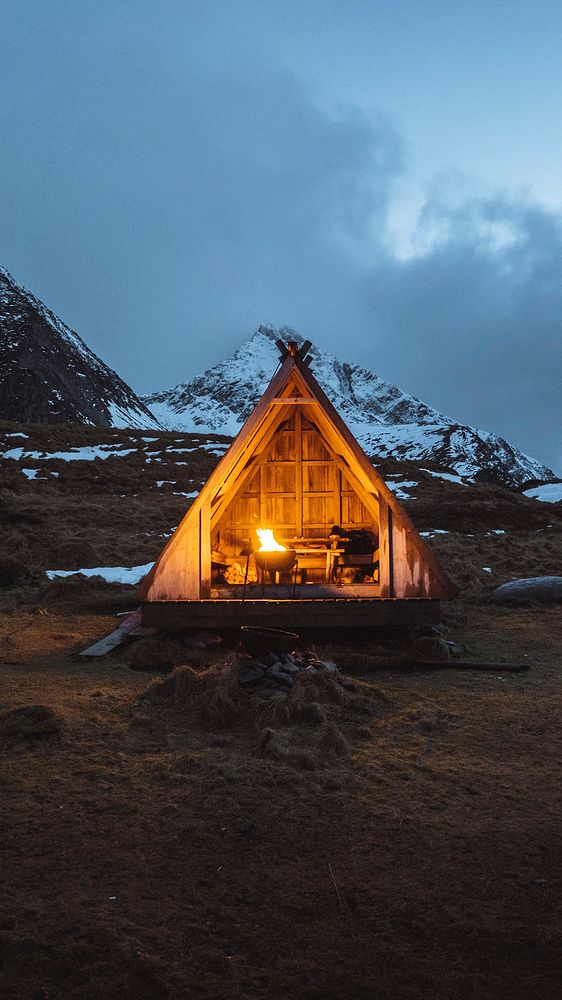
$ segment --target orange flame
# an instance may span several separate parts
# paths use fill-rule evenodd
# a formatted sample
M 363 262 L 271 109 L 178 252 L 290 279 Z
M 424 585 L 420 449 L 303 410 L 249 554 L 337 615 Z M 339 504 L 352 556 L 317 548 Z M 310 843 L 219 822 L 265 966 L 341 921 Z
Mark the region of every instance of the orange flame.
M 271 529 L 256 529 L 257 534 L 260 541 L 260 546 L 259 551 L 285 551 L 286 547 L 278 543 L 275 539 Z

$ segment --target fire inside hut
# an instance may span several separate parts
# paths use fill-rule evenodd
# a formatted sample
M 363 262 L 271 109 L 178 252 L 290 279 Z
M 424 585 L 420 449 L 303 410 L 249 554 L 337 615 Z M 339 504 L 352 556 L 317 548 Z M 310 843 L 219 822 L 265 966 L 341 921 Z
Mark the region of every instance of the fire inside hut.
M 282 366 L 142 584 L 143 620 L 149 624 L 218 625 L 227 615 L 238 624 L 258 618 L 261 623 L 297 625 L 305 616 L 308 622 L 336 617 L 341 624 L 370 623 L 389 615 L 407 614 L 404 605 L 413 601 L 409 614 L 420 620 L 424 604 L 435 616 L 435 602 L 456 592 L 451 583 L 314 378 L 305 347 L 279 342 Z

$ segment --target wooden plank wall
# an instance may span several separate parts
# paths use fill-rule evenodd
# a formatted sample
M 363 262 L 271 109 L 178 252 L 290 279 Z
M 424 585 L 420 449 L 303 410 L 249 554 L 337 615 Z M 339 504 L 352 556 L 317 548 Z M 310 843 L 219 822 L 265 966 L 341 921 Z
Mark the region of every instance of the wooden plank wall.
M 227 508 L 214 533 L 212 547 L 230 555 L 237 555 L 246 550 L 251 541 L 257 545 L 256 527 L 270 527 L 280 542 L 296 538 L 327 538 L 334 523 L 349 528 L 366 528 L 377 533 L 378 525 L 355 492 L 324 443 L 318 431 L 300 407 L 296 407 L 295 412 L 277 431 L 257 471 Z
M 180 542 L 167 553 L 167 557 L 160 567 L 158 573 L 152 582 L 148 596 L 153 601 L 198 600 L 201 596 L 201 576 L 208 580 L 210 590 L 210 546 L 207 541 L 209 537 L 208 529 L 203 533 L 204 543 L 202 552 L 201 539 L 201 513 L 200 511 L 197 526 L 184 534 Z
M 391 596 L 398 598 L 406 598 L 410 597 L 423 598 L 434 596 L 435 592 L 440 590 L 438 583 L 435 579 L 430 567 L 426 564 L 411 535 L 407 532 L 405 527 L 394 520 L 390 536 L 392 547 L 392 592 Z

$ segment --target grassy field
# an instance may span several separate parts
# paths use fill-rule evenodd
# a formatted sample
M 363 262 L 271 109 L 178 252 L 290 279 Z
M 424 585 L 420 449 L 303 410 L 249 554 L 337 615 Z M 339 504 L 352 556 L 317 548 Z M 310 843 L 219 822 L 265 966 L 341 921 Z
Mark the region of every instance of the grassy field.
M 404 464 L 385 463 L 383 474 L 419 483 L 406 505 L 419 530 L 448 532 L 428 538 L 462 592 L 459 600 L 442 608 L 447 637 L 466 644 L 469 658 L 526 661 L 529 671 L 403 673 L 395 662 L 410 637 L 391 644 L 383 635 L 361 647 L 316 643 L 317 652 L 334 657 L 349 674 L 363 654 L 376 670 L 354 675 L 354 689 L 346 691 L 326 677 L 301 678 L 291 692 L 268 698 L 237 686 L 234 647 L 210 652 L 186 648 L 181 637 L 138 640 L 98 662 L 80 660 L 77 652 L 115 627 L 115 612 L 136 606 L 134 590 L 93 581 L 45 581 L 46 568 L 142 564 L 154 558 L 186 506 L 217 460 L 221 439 L 63 428 L 22 428 L 28 439 L 3 438 L 3 450 L 23 445 L 36 455 L 106 444 L 127 453 L 87 462 L 40 458 L 4 462 L 0 511 L 5 585 L 0 591 L 0 628 L 3 891 L 0 898 L 0 995 L 11 1000 L 180 1000 L 184 998 L 343 1000 L 551 998 L 560 996 L 561 774 L 562 615 L 558 608 L 501 609 L 488 601 L 494 585 L 516 576 L 562 572 L 562 510 L 492 486 L 458 486 Z M 21 466 L 39 470 L 29 479 Z

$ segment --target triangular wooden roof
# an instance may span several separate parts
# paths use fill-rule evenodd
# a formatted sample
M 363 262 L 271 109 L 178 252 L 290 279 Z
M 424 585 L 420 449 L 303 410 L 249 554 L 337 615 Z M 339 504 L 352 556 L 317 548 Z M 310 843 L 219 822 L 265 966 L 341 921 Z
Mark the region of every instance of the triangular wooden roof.
M 418 553 L 440 586 L 441 594 L 431 596 L 454 597 L 457 591 L 395 497 L 356 440 L 318 383 L 296 344 L 289 344 L 288 349 L 279 344 L 285 355 L 268 387 L 176 529 L 140 586 L 140 597 L 149 600 L 159 578 L 170 564 L 178 547 L 184 546 L 191 530 L 200 532 L 202 520 L 209 520 L 209 530 L 218 522 L 232 498 L 252 476 L 279 426 L 288 419 L 295 404 L 306 406 L 306 414 L 328 443 L 337 463 L 367 508 L 377 513 L 380 496 L 392 512 L 394 525 L 401 528 L 410 538 Z

